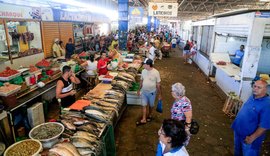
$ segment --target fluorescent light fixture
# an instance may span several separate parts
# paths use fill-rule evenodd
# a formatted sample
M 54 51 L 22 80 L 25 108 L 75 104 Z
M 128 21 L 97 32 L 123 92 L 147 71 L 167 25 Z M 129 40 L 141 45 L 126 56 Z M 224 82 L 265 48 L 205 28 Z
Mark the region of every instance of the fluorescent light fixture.
M 117 20 L 118 18 L 118 12 L 116 10 L 112 10 L 107 8 L 98 7 L 90 4 L 79 2 L 75 0 L 48 0 L 55 3 L 64 4 L 68 5 L 73 6 L 79 7 L 85 9 L 85 11 L 96 13 L 102 14 L 108 17 L 112 20 Z

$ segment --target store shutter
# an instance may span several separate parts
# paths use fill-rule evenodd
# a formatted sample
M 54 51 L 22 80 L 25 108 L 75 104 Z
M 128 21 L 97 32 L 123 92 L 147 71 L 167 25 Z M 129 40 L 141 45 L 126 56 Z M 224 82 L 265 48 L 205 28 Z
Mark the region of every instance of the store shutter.
M 264 36 L 268 36 L 269 38 L 270 34 L 270 24 L 266 24 L 264 32 Z
M 73 40 L 73 28 L 72 23 L 63 22 L 59 22 L 60 38 L 61 42 L 62 40 L 63 42 L 64 47 L 68 41 L 69 38 L 72 38 Z
M 58 24 L 59 26 L 58 22 L 42 22 L 42 36 L 43 46 L 45 58 L 52 57 L 52 46 L 55 38 L 60 38 L 59 28 Z

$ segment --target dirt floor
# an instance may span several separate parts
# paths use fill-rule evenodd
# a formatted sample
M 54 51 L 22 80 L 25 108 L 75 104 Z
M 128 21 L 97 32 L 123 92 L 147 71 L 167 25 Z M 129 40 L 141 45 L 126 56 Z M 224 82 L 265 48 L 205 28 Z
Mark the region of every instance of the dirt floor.
M 190 143 L 186 148 L 191 156 L 229 156 L 233 155 L 233 132 L 230 128 L 233 119 L 231 119 L 221 111 L 224 103 L 224 99 L 220 97 L 217 91 L 201 72 L 194 64 L 183 64 L 183 58 L 180 57 L 182 53 L 180 50 L 176 50 L 169 58 L 163 58 L 160 62 L 159 60 L 155 62 L 155 68 L 159 70 L 162 80 L 163 104 L 163 113 L 161 114 L 154 112 L 155 119 L 142 126 L 136 127 L 135 122 L 140 118 L 141 112 L 141 106 L 129 106 L 123 115 L 115 130 L 115 136 L 117 152 L 117 156 L 154 156 L 156 151 L 156 146 L 158 141 L 158 137 L 157 133 L 162 123 L 163 119 L 170 118 L 170 109 L 173 102 L 173 99 L 171 95 L 171 86 L 173 83 L 180 82 L 186 87 L 186 96 L 191 100 L 193 109 L 193 118 L 197 120 L 200 124 L 200 132 L 196 135 L 192 136 Z M 270 139 L 269 135 L 267 141 L 265 141 L 262 156 L 270 155 Z

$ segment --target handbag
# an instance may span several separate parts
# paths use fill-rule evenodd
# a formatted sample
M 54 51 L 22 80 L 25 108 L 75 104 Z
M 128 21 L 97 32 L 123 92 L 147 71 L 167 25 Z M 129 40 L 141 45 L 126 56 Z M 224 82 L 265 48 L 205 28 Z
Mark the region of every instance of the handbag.
M 194 119 L 192 119 L 191 123 L 190 130 L 189 130 L 191 134 L 197 134 L 199 131 L 199 127 L 200 127 L 198 122 Z
M 159 100 L 157 105 L 156 110 L 157 112 L 162 113 L 163 111 L 162 104 L 162 100 Z

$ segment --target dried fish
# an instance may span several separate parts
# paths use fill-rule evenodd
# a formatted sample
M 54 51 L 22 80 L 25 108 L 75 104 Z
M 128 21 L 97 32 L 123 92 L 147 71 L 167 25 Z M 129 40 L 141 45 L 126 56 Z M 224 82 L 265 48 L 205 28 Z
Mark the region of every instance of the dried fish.
M 56 147 L 60 147 L 65 148 L 70 152 L 74 155 L 72 156 L 80 156 L 80 155 L 76 148 L 73 144 L 65 142 L 61 143 L 59 143 L 53 146 Z
M 84 156 L 89 156 L 87 155 L 92 156 L 94 156 L 92 155 L 96 156 L 96 153 L 92 150 L 89 148 L 77 148 L 80 154 Z
M 61 120 L 61 123 L 63 123 L 63 125 L 67 128 L 71 130 L 76 130 L 76 126 L 72 123 L 72 121 L 65 120 Z
M 98 134 L 99 136 L 100 130 L 99 129 L 91 124 L 84 124 L 86 125 L 82 125 L 76 128 L 79 130 L 89 132 L 97 136 Z
M 72 137 L 74 138 L 71 138 L 72 143 L 75 147 L 80 148 L 84 148 L 88 147 L 89 148 L 93 148 L 93 146 L 90 141 L 87 140 L 87 139 L 76 137 Z
M 58 154 L 60 156 L 73 156 L 73 155 L 70 151 L 63 147 L 55 147 L 53 148 L 52 148 L 48 151 Z

